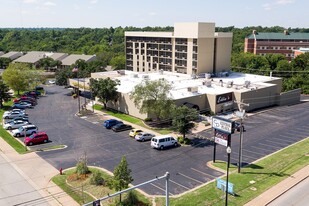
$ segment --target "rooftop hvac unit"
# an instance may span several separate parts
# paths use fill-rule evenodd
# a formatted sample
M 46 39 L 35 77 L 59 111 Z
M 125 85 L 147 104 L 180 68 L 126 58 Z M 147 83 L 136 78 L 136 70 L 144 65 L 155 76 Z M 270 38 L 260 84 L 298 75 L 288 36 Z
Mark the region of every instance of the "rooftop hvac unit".
M 145 79 L 149 79 L 149 75 L 143 75 L 142 78 Z
M 164 71 L 163 69 L 160 69 L 159 72 L 160 75 L 163 75 Z
M 207 73 L 205 73 L 205 77 L 206 79 L 210 79 L 211 78 L 211 74 Z
M 251 82 L 249 81 L 245 81 L 244 86 L 245 84 L 246 89 L 247 88 L 249 87 Z
M 125 70 L 118 70 L 117 73 L 121 75 L 125 75 Z
M 133 79 L 134 78 L 138 78 L 138 74 L 132 74 Z
M 188 87 L 188 92 L 193 92 L 191 93 L 198 92 L 198 87 Z
M 228 87 L 226 88 L 231 88 L 233 85 L 233 81 L 228 81 L 226 86 Z

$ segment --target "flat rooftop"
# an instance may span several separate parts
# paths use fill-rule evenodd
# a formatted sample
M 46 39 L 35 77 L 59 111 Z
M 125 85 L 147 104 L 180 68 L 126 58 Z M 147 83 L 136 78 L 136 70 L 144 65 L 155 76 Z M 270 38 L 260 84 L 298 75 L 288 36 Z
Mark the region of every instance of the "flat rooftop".
M 113 71 L 94 73 L 91 74 L 92 77 L 98 78 L 102 77 L 103 78 L 109 77 L 112 79 L 118 79 L 121 84 L 117 87 L 118 92 L 124 93 L 128 93 L 132 92 L 135 86 L 147 80 L 158 80 L 163 78 L 169 82 L 172 86 L 171 94 L 170 95 L 172 99 L 180 99 L 195 96 L 206 94 L 213 94 L 218 95 L 236 91 L 239 92 L 244 92 L 267 87 L 275 85 L 267 82 L 280 78 L 266 76 L 247 74 L 232 72 L 224 72 L 220 73 L 221 77 L 216 77 L 212 78 L 208 76 L 200 75 L 205 77 L 200 78 L 194 78 L 190 75 L 177 73 L 167 72 L 141 73 L 130 71 L 124 70 L 119 71 Z M 193 88 L 190 92 L 188 88 Z

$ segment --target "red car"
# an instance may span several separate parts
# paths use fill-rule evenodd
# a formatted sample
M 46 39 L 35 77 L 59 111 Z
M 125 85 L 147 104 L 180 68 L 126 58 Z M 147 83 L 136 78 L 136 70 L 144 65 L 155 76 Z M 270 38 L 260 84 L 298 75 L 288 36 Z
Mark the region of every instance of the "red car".
M 44 132 L 39 132 L 34 134 L 33 134 L 30 136 L 25 138 L 24 140 L 24 144 L 27 146 L 32 146 L 33 144 L 46 143 L 49 141 L 48 135 Z
M 14 103 L 21 101 L 29 101 L 34 103 L 35 105 L 36 101 L 34 98 L 26 96 L 21 96 L 20 98 L 14 99 Z

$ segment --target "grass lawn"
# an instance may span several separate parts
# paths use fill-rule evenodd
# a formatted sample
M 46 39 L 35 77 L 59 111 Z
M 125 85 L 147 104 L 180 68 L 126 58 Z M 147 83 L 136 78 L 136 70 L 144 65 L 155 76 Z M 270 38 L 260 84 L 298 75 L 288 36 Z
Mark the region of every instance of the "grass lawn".
M 234 192 L 238 195 L 234 196 L 230 195 L 228 204 L 235 206 L 243 205 L 278 183 L 309 164 L 309 138 L 308 138 L 300 142 L 275 154 L 248 166 L 249 167 L 242 168 L 241 174 L 236 173 L 230 174 L 229 179 L 234 185 Z M 225 194 L 220 190 L 216 188 L 216 183 L 213 182 L 192 192 L 184 195 L 178 198 L 170 198 L 170 205 L 185 206 L 194 206 L 217 205 L 219 206 L 224 205 L 225 199 Z M 164 198 L 156 198 L 157 206 L 164 206 Z M 256 182 L 253 184 L 249 184 L 252 180 Z
M 94 171 L 99 171 L 104 179 L 105 180 L 111 177 L 110 175 L 102 171 L 95 168 L 89 168 L 91 172 L 86 179 L 83 175 L 79 179 L 75 173 L 75 169 L 66 170 L 63 175 L 58 175 L 52 178 L 52 181 L 60 187 L 76 201 L 80 204 L 90 202 L 96 200 L 91 195 L 97 198 L 96 199 L 115 193 L 115 191 L 109 189 L 108 187 L 91 185 L 90 183 L 90 179 Z M 141 206 L 151 205 L 150 204 L 151 201 L 136 191 L 133 192 L 138 196 L 138 199 L 142 202 Z M 106 205 L 116 205 L 117 201 L 119 200 L 119 196 L 115 196 L 104 201 L 101 201 L 101 204 Z M 122 194 L 122 200 L 125 200 L 126 194 Z M 82 189 L 87 192 L 82 194 Z M 92 195 L 86 194 L 88 193 Z
M 151 128 L 145 125 L 142 120 L 131 116 L 126 114 L 114 111 L 103 110 L 101 105 L 96 105 L 98 104 L 94 105 L 94 109 L 99 111 L 103 111 L 107 114 L 123 120 L 140 126 L 146 128 L 150 130 L 152 130 L 163 135 L 166 134 L 168 134 L 174 131 L 171 130 L 169 129 L 157 129 Z

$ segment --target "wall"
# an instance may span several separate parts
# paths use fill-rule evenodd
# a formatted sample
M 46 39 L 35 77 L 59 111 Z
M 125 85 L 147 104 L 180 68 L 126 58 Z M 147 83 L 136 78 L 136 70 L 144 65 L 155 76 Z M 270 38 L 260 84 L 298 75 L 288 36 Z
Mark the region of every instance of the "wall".
M 211 73 L 213 72 L 213 68 L 214 50 L 214 38 L 200 38 L 197 40 L 198 46 L 198 57 L 197 70 L 197 74 L 202 73 Z
M 289 105 L 296 104 L 300 102 L 301 89 L 297 89 L 293 90 L 286 92 L 280 94 L 280 96 L 279 101 L 280 99 L 279 105 L 281 106 L 285 105 Z
M 220 72 L 224 70 L 227 71 L 230 69 L 231 58 L 232 44 L 232 37 L 228 37 L 230 38 L 216 38 L 217 43 L 216 44 L 216 64 L 215 62 L 216 68 L 216 72 Z

